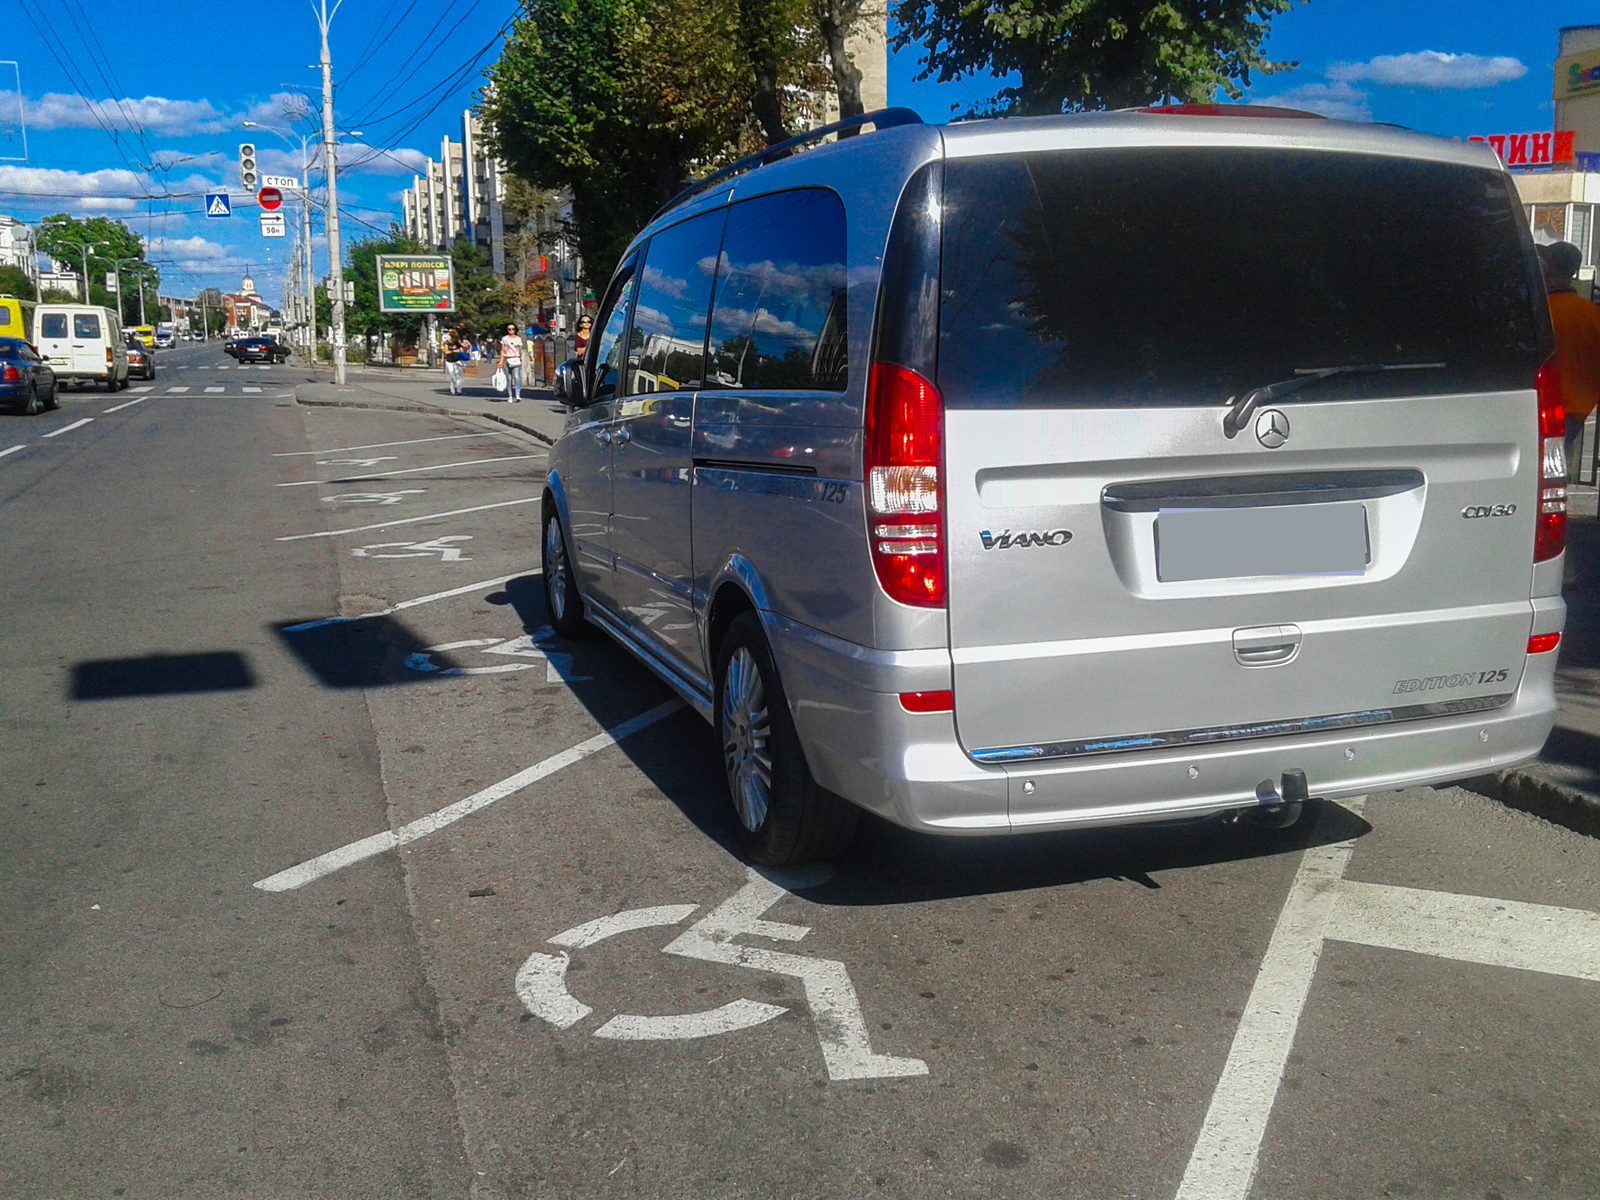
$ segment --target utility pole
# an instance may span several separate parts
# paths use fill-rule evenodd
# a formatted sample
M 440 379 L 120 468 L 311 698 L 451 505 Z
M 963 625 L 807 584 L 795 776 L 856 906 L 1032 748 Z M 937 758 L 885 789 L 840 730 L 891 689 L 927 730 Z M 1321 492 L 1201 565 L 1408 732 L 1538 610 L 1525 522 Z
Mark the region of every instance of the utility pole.
M 337 387 L 345 385 L 345 309 L 338 213 L 336 147 L 337 134 L 334 125 L 333 84 L 328 37 L 330 15 L 327 10 L 327 0 L 320 0 L 319 26 L 321 37 L 321 54 L 320 63 L 323 86 L 323 104 L 322 115 L 325 168 L 328 194 L 325 219 L 330 265 L 330 298 L 332 310 L 332 327 L 331 334 L 334 381 Z M 333 11 L 335 16 L 343 0 L 336 0 Z

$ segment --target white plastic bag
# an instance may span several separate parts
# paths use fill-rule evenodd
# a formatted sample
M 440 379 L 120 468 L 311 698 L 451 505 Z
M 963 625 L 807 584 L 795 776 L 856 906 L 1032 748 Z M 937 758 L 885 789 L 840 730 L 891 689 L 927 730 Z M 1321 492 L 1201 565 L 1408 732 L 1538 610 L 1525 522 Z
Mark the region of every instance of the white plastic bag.
M 504 370 L 497 368 L 492 378 L 492 386 L 495 391 L 504 391 L 507 386 L 507 378 Z

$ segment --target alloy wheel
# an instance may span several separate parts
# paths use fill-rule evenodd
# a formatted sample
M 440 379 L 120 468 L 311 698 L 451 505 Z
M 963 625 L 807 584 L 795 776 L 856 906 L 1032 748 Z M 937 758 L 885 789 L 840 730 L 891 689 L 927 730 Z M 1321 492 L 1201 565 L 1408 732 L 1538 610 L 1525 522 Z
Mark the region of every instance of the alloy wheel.
M 772 787 L 771 729 L 765 688 L 756 660 L 747 648 L 740 645 L 729 658 L 723 679 L 722 726 L 724 758 L 733 799 L 741 823 L 750 832 L 758 832 L 767 817 Z
M 567 597 L 567 565 L 564 542 L 559 522 L 553 518 L 547 522 L 545 528 L 545 558 L 546 588 L 552 615 L 557 621 L 565 617 Z

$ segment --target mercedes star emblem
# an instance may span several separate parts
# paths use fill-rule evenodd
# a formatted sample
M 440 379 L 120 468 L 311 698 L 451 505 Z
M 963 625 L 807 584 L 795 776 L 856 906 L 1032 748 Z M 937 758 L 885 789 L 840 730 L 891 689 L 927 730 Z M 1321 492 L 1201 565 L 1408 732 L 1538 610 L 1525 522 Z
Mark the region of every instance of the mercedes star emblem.
M 1260 444 L 1269 449 L 1275 449 L 1282 446 L 1289 440 L 1290 424 L 1286 415 L 1281 410 L 1269 409 L 1258 414 L 1255 424 L 1255 433 Z

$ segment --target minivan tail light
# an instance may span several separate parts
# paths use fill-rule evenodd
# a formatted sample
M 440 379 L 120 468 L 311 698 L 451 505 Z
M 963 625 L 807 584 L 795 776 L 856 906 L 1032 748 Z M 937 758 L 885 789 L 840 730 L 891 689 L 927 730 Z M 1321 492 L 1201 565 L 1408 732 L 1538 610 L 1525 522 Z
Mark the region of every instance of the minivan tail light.
M 108 346 L 105 350 L 105 360 L 109 365 L 113 362 L 113 350 Z
M 871 556 L 881 586 L 893 600 L 917 607 L 942 607 L 946 600 L 944 526 L 940 469 L 942 456 L 943 400 L 936 386 L 912 370 L 892 363 L 874 363 L 869 376 L 865 431 L 864 463 Z
M 1565 450 L 1565 417 L 1557 361 L 1553 355 L 1536 374 L 1540 455 L 1539 504 L 1537 510 L 1534 561 L 1539 562 L 1555 558 L 1565 550 L 1568 471 Z

